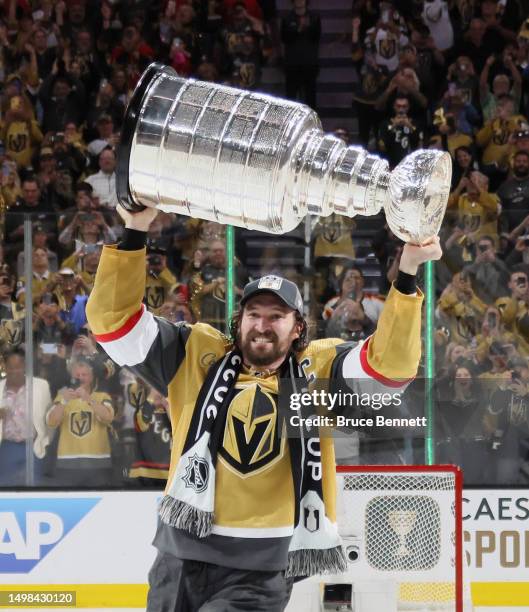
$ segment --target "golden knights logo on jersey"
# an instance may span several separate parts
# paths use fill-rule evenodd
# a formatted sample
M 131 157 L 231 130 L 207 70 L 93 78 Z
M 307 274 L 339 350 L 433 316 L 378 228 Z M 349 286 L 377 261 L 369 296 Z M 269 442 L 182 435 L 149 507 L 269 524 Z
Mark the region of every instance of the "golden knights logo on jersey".
M 397 46 L 396 40 L 392 35 L 388 35 L 379 41 L 379 52 L 380 56 L 386 59 L 390 59 L 396 54 Z
M 164 302 L 165 298 L 165 291 L 163 286 L 150 285 L 146 287 L 145 296 L 147 304 L 149 310 L 154 310 L 160 308 Z
M 8 140 L 8 148 L 12 151 L 19 153 L 25 150 L 27 146 L 28 142 L 28 138 L 27 127 L 24 131 L 27 133 L 21 132 L 14 135 L 13 134 L 9 135 Z
M 243 476 L 250 476 L 269 466 L 283 455 L 285 444 L 285 437 L 279 437 L 278 424 L 277 395 L 262 387 L 258 384 L 253 384 L 243 389 L 239 390 L 229 406 L 222 446 L 219 451 L 221 457 L 238 473 Z
M 127 398 L 131 406 L 138 409 L 144 405 L 147 400 L 147 389 L 144 384 L 140 382 L 141 383 L 132 383 L 128 385 L 127 390 Z
M 73 435 L 80 438 L 85 436 L 91 432 L 92 428 L 92 424 L 93 414 L 90 412 L 81 410 L 77 412 L 72 412 L 70 415 L 70 430 Z

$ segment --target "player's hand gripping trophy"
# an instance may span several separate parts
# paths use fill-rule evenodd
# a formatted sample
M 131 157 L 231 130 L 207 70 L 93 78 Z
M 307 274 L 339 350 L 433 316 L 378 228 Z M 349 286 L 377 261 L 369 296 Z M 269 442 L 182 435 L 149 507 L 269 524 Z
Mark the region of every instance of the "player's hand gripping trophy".
M 179 77 L 173 70 L 158 64 L 151 64 L 141 78 L 129 103 L 122 133 L 118 157 L 117 184 L 118 199 L 127 210 L 137 211 L 146 206 L 194 217 L 271 233 L 285 233 L 295 228 L 307 214 L 326 216 L 333 212 L 348 216 L 377 214 L 383 207 L 391 231 L 404 241 L 419 245 L 438 233 L 444 215 L 450 187 L 451 161 L 449 154 L 434 150 L 418 150 L 408 156 L 390 173 L 386 161 L 358 147 L 348 146 L 340 139 L 323 133 L 317 114 L 305 105 L 265 95 Z

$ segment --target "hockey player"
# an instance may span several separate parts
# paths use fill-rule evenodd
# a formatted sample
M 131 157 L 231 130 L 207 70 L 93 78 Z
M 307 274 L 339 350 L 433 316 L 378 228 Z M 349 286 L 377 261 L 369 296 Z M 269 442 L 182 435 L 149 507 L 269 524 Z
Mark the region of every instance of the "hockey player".
M 345 570 L 346 564 L 335 522 L 335 466 L 332 438 L 313 434 L 288 437 L 284 435 L 287 417 L 278 398 L 307 389 L 316 379 L 347 380 L 347 384 L 394 391 L 404 387 L 416 374 L 419 362 L 422 292 L 414 285 L 418 265 L 441 257 L 441 251 L 437 237 L 421 247 L 405 245 L 400 262 L 400 273 L 385 302 L 375 333 L 365 341 L 346 343 L 334 338 L 307 342 L 302 298 L 295 284 L 274 275 L 247 283 L 232 328 L 233 342 L 207 324 L 172 323 L 154 316 L 143 307 L 146 233 L 157 212 L 151 208 L 132 214 L 118 207 L 126 226 L 122 242 L 116 247 L 105 247 L 87 309 L 89 325 L 110 357 L 121 366 L 127 366 L 169 399 L 173 441 L 168 483 L 159 508 L 160 519 L 154 543 L 159 553 L 149 575 L 148 612 L 225 612 L 245 610 L 253 612 L 281 612 L 288 602 L 290 578 Z

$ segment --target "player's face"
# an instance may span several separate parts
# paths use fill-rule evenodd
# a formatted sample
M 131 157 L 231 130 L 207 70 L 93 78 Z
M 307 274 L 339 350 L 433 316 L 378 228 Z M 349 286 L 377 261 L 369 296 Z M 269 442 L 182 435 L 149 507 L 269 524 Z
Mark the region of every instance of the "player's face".
M 244 308 L 239 335 L 244 362 L 250 366 L 274 368 L 279 366 L 289 351 L 293 341 L 299 337 L 299 326 L 296 320 L 295 311 L 284 304 L 279 298 L 272 294 L 263 293 L 249 300 Z

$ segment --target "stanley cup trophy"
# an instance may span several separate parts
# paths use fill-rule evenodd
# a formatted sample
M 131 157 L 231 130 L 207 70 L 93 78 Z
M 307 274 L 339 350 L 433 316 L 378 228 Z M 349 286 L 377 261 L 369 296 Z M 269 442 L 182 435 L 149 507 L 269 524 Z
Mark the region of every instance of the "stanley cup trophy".
M 418 150 L 407 157 L 390 173 L 387 161 L 323 132 L 317 114 L 305 105 L 261 94 L 179 77 L 173 70 L 158 64 L 151 64 L 141 78 L 129 103 L 120 141 L 117 174 L 117 195 L 122 205 L 133 212 L 148 205 L 169 212 L 270 233 L 285 233 L 294 229 L 307 214 L 325 216 L 335 213 L 348 216 L 377 214 L 383 207 L 390 229 L 403 241 L 418 244 L 438 233 L 444 214 L 450 189 L 451 161 L 449 153 L 432 150 Z

